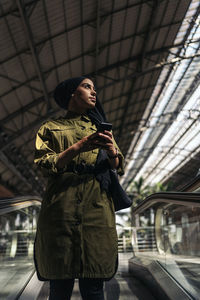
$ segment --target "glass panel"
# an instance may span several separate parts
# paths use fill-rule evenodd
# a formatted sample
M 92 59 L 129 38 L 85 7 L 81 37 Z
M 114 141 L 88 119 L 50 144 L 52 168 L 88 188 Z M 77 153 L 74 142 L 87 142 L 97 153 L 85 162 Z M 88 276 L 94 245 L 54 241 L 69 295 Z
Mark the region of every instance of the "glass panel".
M 136 225 L 133 229 L 133 246 L 135 254 L 139 252 L 145 252 L 145 253 L 157 251 L 157 249 L 155 239 L 155 228 L 154 223 L 155 217 L 155 213 L 153 208 L 147 210 L 143 213 L 135 216 L 135 225 Z
M 200 256 L 200 208 L 196 207 L 191 208 L 187 207 L 174 205 L 170 205 L 172 206 L 164 208 L 157 212 L 161 213 L 160 226 L 157 224 L 160 228 L 160 245 L 164 248 L 166 253 L 169 253 L 179 255 L 189 256 L 191 257 Z
M 9 213 L 0 216 L 0 299 L 7 299 L 8 296 L 11 297 L 18 294 L 30 277 L 34 270 L 33 259 L 33 248 L 36 229 L 36 225 L 38 213 L 40 208 L 39 204 L 37 205 L 31 206 Z
M 134 216 L 135 227 L 133 229 L 133 244 L 134 254 L 137 256 L 145 256 L 149 259 L 158 261 L 163 268 L 186 290 L 195 297 L 200 293 L 200 203 L 199 207 L 185 204 L 181 205 L 170 203 L 156 203 L 150 208 L 141 213 Z
M 159 252 L 165 254 L 165 261 L 161 260 L 159 261 L 165 268 L 189 293 L 194 294 L 195 291 L 200 293 L 200 207 L 193 207 L 173 205 L 167 206 L 168 205 L 157 211 L 159 220 L 157 224 L 157 228 L 161 228 L 157 231 L 159 235 L 158 238 L 160 242 L 158 248 Z

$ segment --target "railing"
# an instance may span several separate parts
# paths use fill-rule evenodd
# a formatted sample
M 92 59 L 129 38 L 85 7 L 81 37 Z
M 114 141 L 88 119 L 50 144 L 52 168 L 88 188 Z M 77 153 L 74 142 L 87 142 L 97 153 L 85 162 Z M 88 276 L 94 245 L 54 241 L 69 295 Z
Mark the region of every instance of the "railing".
M 31 277 L 34 271 L 33 256 L 33 248 L 35 236 L 37 219 L 40 207 L 40 199 L 36 197 L 21 197 L 17 198 L 0 200 L 0 299 L 16 299 L 17 295 L 19 295 L 24 287 Z
M 131 252 L 133 250 L 131 241 L 131 237 L 126 237 L 124 234 L 123 237 L 118 238 L 118 252 Z
M 118 237 L 118 252 L 123 253 L 127 252 L 131 252 L 133 251 L 132 242 L 132 227 L 119 227 L 118 225 L 117 229 Z
M 155 270 L 156 268 L 155 262 L 180 288 L 179 295 L 187 295 L 186 299 L 199 299 L 200 291 L 200 194 L 196 193 L 159 193 L 150 196 L 134 210 L 134 225 L 132 238 L 133 252 L 136 260 L 147 267 L 157 281 L 159 281 Z M 169 298 L 174 299 L 172 288 L 167 287 L 167 282 L 160 282 Z

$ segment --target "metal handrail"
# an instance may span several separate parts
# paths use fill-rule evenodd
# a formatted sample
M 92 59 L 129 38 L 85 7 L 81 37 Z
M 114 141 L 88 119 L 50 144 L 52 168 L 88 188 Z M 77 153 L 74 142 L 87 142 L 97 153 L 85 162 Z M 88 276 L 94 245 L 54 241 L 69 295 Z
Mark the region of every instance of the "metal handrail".
M 133 213 L 135 214 L 140 212 L 143 211 L 151 206 L 152 206 L 152 204 L 163 202 L 164 203 L 169 203 L 180 204 L 189 205 L 200 206 L 200 193 L 177 192 L 158 192 L 160 193 L 155 193 L 151 195 L 146 198 L 134 208 L 133 209 Z
M 22 196 L 11 198 L 4 199 L 0 199 L 0 212 L 1 216 L 2 214 L 17 210 L 34 204 L 38 204 L 39 201 L 40 205 L 42 200 L 40 197 L 36 196 L 32 196 L 28 195 L 29 196 Z

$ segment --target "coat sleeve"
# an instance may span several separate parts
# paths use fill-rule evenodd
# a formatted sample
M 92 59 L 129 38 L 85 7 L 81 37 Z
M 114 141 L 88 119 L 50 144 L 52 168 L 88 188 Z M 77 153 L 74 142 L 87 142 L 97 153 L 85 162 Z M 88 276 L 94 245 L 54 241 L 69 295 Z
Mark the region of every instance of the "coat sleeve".
M 44 125 L 42 125 L 38 132 L 36 136 L 35 148 L 35 152 L 34 163 L 40 167 L 42 172 L 46 175 L 54 174 L 59 173 L 63 173 L 64 170 L 58 169 L 56 165 L 59 157 L 59 153 L 56 153 L 53 146 L 53 137 L 51 132 L 48 127 Z

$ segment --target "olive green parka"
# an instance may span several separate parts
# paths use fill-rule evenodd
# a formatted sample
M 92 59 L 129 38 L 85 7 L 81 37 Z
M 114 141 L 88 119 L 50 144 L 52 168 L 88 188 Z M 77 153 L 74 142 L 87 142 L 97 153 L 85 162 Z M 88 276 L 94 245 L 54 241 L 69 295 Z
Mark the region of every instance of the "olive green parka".
M 46 191 L 43 199 L 38 222 L 35 244 L 35 263 L 38 275 L 41 280 L 76 278 L 102 278 L 106 279 L 110 278 L 115 274 L 117 266 L 117 236 L 115 222 L 115 213 L 112 199 L 105 192 L 100 190 L 100 185 L 93 174 L 77 174 L 67 170 L 67 166 L 62 169 L 57 168 L 58 154 L 84 137 L 96 132 L 96 127 L 91 121 L 87 115 L 79 115 L 69 111 L 64 118 L 48 121 L 42 125 L 37 134 L 36 139 L 36 149 L 34 162 L 39 166 L 48 180 Z M 81 153 L 72 160 L 78 165 L 83 161 L 90 165 L 94 165 L 98 154 L 98 149 L 87 152 Z M 118 172 L 123 173 L 123 156 L 118 148 L 120 157 L 120 164 Z

